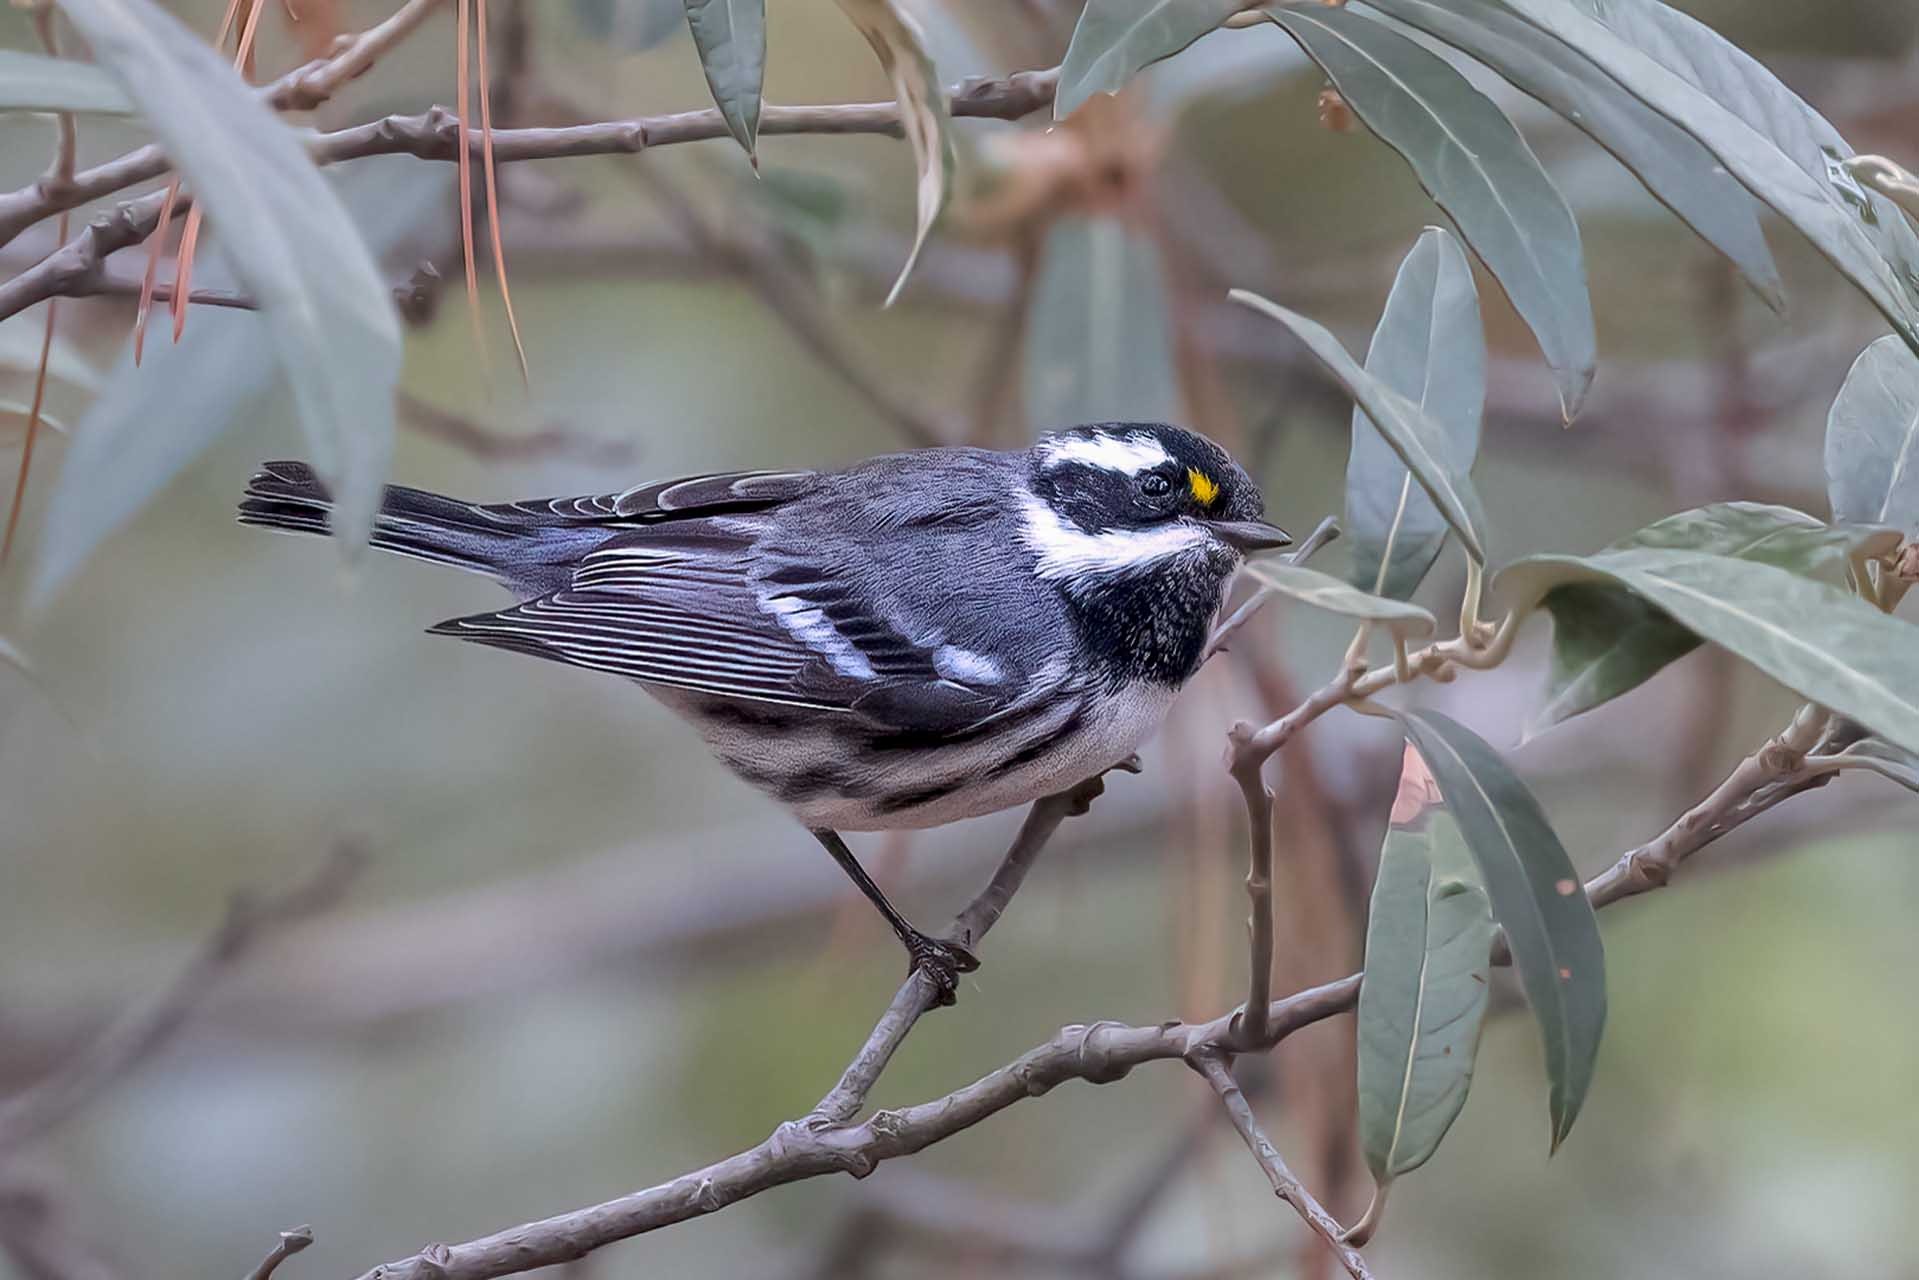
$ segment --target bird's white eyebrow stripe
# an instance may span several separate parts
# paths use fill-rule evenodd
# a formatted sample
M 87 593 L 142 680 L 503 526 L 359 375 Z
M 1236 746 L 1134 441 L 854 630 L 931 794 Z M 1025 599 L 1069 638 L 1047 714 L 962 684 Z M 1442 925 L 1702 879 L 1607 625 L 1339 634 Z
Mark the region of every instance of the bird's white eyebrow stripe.
M 1212 537 L 1203 527 L 1183 521 L 1141 529 L 1114 529 L 1090 534 L 1067 521 L 1034 494 L 1021 494 L 1021 541 L 1038 555 L 1037 572 L 1041 578 L 1070 580 L 1087 575 L 1118 573 L 1147 567 L 1167 557 L 1199 547 Z
M 1046 470 L 1071 462 L 1079 462 L 1113 471 L 1133 474 L 1172 462 L 1171 456 L 1158 440 L 1144 432 L 1120 436 L 1102 433 L 1093 435 L 1070 435 L 1054 437 L 1039 443 Z

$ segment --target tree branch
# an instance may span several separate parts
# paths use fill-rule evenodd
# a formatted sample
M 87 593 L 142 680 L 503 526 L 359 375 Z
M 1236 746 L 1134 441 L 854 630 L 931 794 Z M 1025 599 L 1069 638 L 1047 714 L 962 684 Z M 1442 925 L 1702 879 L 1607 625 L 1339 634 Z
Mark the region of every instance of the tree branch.
M 1188 1062 L 1213 1087 L 1235 1128 L 1266 1175 L 1276 1194 L 1294 1208 L 1313 1232 L 1324 1241 L 1353 1280 L 1372 1280 L 1371 1273 L 1357 1249 L 1343 1241 L 1341 1225 L 1322 1207 L 1287 1166 L 1279 1152 L 1263 1130 L 1232 1073 L 1226 1054 L 1214 1046 L 1196 1052 Z
M 289 923 L 335 903 L 359 870 L 364 858 L 357 850 L 343 846 L 336 849 L 308 879 L 284 893 L 265 898 L 236 894 L 219 928 L 152 1007 L 109 1029 L 38 1083 L 0 1103 L 0 1152 L 13 1148 L 53 1128 L 74 1115 L 176 1035 L 210 989 L 258 940 Z
M 314 1236 L 311 1226 L 303 1225 L 280 1233 L 275 1246 L 247 1276 L 245 1280 L 269 1280 L 281 1263 L 294 1254 L 299 1253 L 313 1244 Z
M 1233 1052 L 1238 1012 L 1193 1025 L 1175 1019 L 1144 1027 L 1112 1022 L 1065 1026 L 1049 1040 L 962 1088 L 929 1102 L 875 1113 L 859 1124 L 814 1126 L 804 1120 L 787 1122 L 753 1148 L 661 1184 L 607 1202 L 528 1223 L 455 1246 L 438 1245 L 367 1273 L 363 1280 L 485 1280 L 569 1261 L 609 1244 L 712 1212 L 777 1186 L 840 1171 L 862 1178 L 885 1160 L 915 1153 L 1070 1080 L 1110 1084 L 1146 1062 L 1190 1059 L 1208 1051 Z M 1597 908 L 1660 886 L 1667 877 L 1644 870 L 1655 866 L 1670 870 L 1708 844 L 1783 800 L 1832 776 L 1804 769 L 1799 720 L 1737 768 L 1728 780 L 1659 836 L 1622 856 L 1615 867 L 1588 883 L 1587 892 Z M 1266 1011 L 1266 1043 L 1274 1044 L 1304 1027 L 1351 1010 L 1356 1003 L 1362 975 L 1355 974 L 1273 1001 Z M 1341 700 L 1329 693 L 1349 680 L 1344 673 L 1295 712 L 1258 732 L 1282 739 Z M 1349 693 L 1366 688 L 1362 678 Z

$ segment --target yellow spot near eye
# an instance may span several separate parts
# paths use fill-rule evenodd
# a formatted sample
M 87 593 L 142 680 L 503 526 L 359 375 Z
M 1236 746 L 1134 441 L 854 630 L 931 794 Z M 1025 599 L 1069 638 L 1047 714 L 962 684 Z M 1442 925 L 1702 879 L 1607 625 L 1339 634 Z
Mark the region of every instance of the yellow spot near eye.
M 1210 507 L 1219 496 L 1219 487 L 1213 479 L 1197 469 L 1188 468 L 1188 477 L 1190 489 L 1197 502 L 1204 507 Z

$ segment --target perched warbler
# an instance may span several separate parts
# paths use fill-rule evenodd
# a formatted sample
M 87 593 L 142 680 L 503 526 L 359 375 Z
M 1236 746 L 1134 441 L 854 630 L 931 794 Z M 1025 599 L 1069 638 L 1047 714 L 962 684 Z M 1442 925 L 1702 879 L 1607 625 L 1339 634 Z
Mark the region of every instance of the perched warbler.
M 914 929 L 867 875 L 837 832 L 929 827 L 1021 804 L 1072 785 L 1124 761 L 1163 717 L 1179 687 L 1195 673 L 1230 580 L 1246 553 L 1291 541 L 1264 519 L 1260 490 L 1221 447 L 1186 429 L 1151 423 L 1104 423 L 1051 433 L 1023 451 L 933 448 L 873 458 L 839 471 L 738 472 L 690 477 L 601 495 L 481 505 L 402 486 L 388 487 L 371 537 L 374 547 L 491 576 L 520 598 L 514 607 L 439 622 L 432 632 L 631 678 L 693 724 L 725 765 L 790 808 L 870 899 L 949 1004 L 959 973 L 978 966 L 968 950 Z M 331 501 L 306 464 L 274 461 L 250 481 L 239 520 L 275 530 L 325 533 Z

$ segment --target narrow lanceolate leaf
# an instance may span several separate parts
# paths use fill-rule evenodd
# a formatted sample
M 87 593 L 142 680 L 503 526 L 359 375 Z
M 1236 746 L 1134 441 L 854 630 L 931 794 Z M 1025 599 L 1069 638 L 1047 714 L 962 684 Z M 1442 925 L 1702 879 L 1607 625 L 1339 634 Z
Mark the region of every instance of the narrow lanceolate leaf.
M 1088 0 L 1078 19 L 1061 69 L 1054 107 L 1055 119 L 1064 119 L 1097 93 L 1116 93 L 1145 66 L 1178 53 L 1245 6 L 1245 0 Z
M 1395 636 L 1412 642 L 1429 638 L 1436 632 L 1436 620 L 1430 612 L 1417 606 L 1377 596 L 1358 589 L 1337 578 L 1306 567 L 1266 561 L 1249 562 L 1245 570 L 1264 586 L 1313 607 L 1376 624 Z
M 1530 26 L 1494 0 L 1374 0 L 1371 6 L 1469 55 L 1576 126 L 1621 161 L 1654 196 L 1736 266 L 1753 290 L 1774 310 L 1783 310 L 1786 295 L 1751 198 L 1695 139 L 1633 97 L 1571 45 Z
M 1573 0 L 1573 5 L 1752 125 L 1853 217 L 1863 235 L 1892 267 L 1909 302 L 1919 299 L 1919 235 L 1900 218 L 1893 201 L 1859 183 L 1844 165 L 1856 153 L 1832 124 L 1784 84 L 1758 60 L 1702 22 L 1659 0 Z
M 1440 228 L 1427 228 L 1400 267 L 1366 357 L 1366 372 L 1420 407 L 1440 431 L 1434 447 L 1455 474 L 1469 474 L 1478 449 L 1485 390 L 1486 346 L 1470 264 L 1454 237 Z M 1355 585 L 1392 600 L 1409 598 L 1435 562 L 1446 538 L 1446 521 L 1362 409 L 1354 409 L 1346 486 L 1347 532 L 1353 546 Z
M 1600 705 L 1635 688 L 1699 645 L 1699 637 L 1659 608 L 1622 587 L 1600 582 L 1572 582 L 1548 590 L 1542 602 L 1555 624 L 1546 700 L 1528 731 L 1536 732 Z M 1664 518 L 1608 548 L 1611 552 L 1648 548 L 1710 553 L 1770 564 L 1802 575 L 1843 581 L 1846 567 L 1858 557 L 1884 555 L 1900 540 L 1897 532 L 1856 525 L 1830 526 L 1792 508 L 1753 503 L 1716 504 Z
M 132 114 L 135 106 L 112 76 L 95 65 L 15 50 L 0 50 L 0 112 L 63 112 L 120 115 Z
M 912 249 L 884 303 L 890 307 L 904 286 L 932 228 L 945 207 L 951 191 L 955 161 L 947 97 L 918 25 L 892 0 L 839 0 L 840 6 L 867 39 L 889 79 L 899 105 L 902 125 L 916 163 L 916 230 Z
M 1750 192 L 1794 226 L 1877 307 L 1910 346 L 1919 351 L 1919 265 L 1910 246 L 1912 233 L 1886 198 L 1864 188 L 1843 167 L 1852 151 L 1833 129 L 1752 60 L 1703 27 L 1660 5 L 1623 4 L 1616 0 L 1500 0 L 1531 25 L 1577 48 L 1626 90 L 1704 145 Z M 1652 55 L 1635 45 L 1656 38 L 1659 26 L 1685 31 Z M 1648 21 L 1627 25 L 1627 16 L 1636 12 Z M 1605 23 L 1588 14 L 1605 13 Z
M 1895 526 L 1910 534 L 1919 532 L 1919 357 L 1897 337 L 1887 336 L 1870 345 L 1854 363 L 1830 411 L 1825 442 L 1825 464 L 1834 519 Z
M 766 50 L 765 27 L 765 0 L 685 0 L 686 15 L 710 89 L 730 133 L 757 165 L 756 142 L 762 103 L 762 90 Z
M 138 107 L 219 231 L 219 248 L 241 285 L 260 302 L 260 320 L 273 339 L 318 469 L 340 501 L 335 526 L 348 549 L 365 542 L 386 473 L 393 433 L 393 398 L 400 366 L 400 334 L 389 291 L 339 198 L 318 173 L 301 140 L 205 42 L 150 0 L 60 0 L 61 7 Z M 75 566 L 91 546 L 46 540 L 38 585 L 41 594 L 58 584 L 50 565 Z M 165 402 L 148 402 L 146 426 L 159 435 L 179 429 Z M 105 531 L 94 528 L 68 534 L 84 543 Z
M 1478 870 L 1496 921 L 1506 933 L 1515 968 L 1541 1031 L 1548 1075 L 1554 1149 L 1565 1140 L 1589 1089 L 1606 1016 L 1604 956 L 1596 919 L 1570 859 L 1534 797 L 1487 743 L 1469 730 L 1435 711 L 1396 712 L 1409 738 L 1430 769 Z
M 1452 863 L 1467 858 L 1456 822 L 1446 813 L 1434 813 L 1417 829 L 1392 828 L 1382 847 L 1367 928 L 1364 976 L 1357 1007 L 1357 1073 L 1360 1135 L 1369 1170 L 1381 1188 L 1426 1162 L 1434 1153 L 1467 1098 L 1489 990 L 1488 975 L 1493 926 L 1488 902 L 1473 873 L 1462 874 Z
M 1594 326 L 1579 232 L 1570 208 L 1506 115 L 1444 60 L 1376 20 L 1314 0 L 1294 0 L 1263 12 L 1290 33 L 1328 76 L 1363 123 L 1411 164 L 1425 189 L 1450 216 L 1529 325 L 1556 377 L 1564 420 L 1575 417 L 1592 381 L 1596 360 Z
M 1479 501 L 1466 475 L 1451 464 L 1445 431 L 1419 406 L 1362 368 L 1327 329 L 1308 318 L 1244 290 L 1232 290 L 1228 298 L 1276 320 L 1291 330 L 1355 401 L 1405 465 L 1473 558 L 1482 562 L 1486 557 L 1481 530 L 1484 522 Z
M 1736 654 L 1804 697 L 1851 717 L 1905 749 L 1919 751 L 1919 629 L 1886 614 L 1843 589 L 1771 564 L 1719 554 L 1642 547 L 1587 556 L 1538 556 L 1515 562 L 1500 573 L 1496 590 L 1513 608 L 1528 609 L 1553 589 L 1572 583 L 1597 583 L 1623 587 L 1670 616 L 1689 631 Z
M 1021 366 L 1022 395 L 1030 424 L 1039 430 L 1100 421 L 1177 421 L 1181 416 L 1171 311 L 1160 256 L 1154 241 L 1110 215 L 1059 218 L 1046 233 L 1028 313 Z

